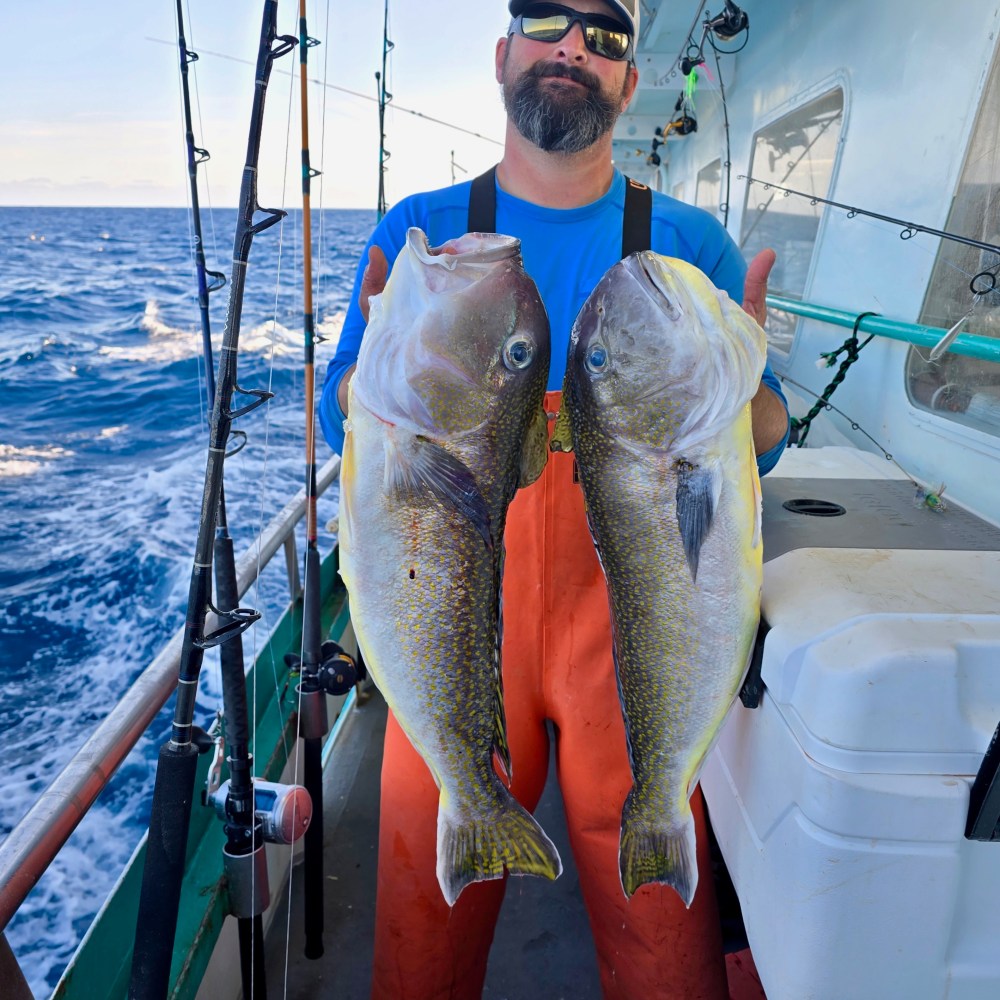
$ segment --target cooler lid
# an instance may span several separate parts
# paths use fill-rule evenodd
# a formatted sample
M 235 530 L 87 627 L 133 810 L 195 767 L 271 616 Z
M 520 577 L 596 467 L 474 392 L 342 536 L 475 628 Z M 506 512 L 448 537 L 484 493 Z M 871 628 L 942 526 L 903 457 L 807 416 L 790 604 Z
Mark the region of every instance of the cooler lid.
M 853 772 L 975 775 L 1000 717 L 1000 553 L 862 549 L 800 549 L 783 554 L 766 565 L 762 608 L 771 628 L 765 642 L 761 672 L 768 694 L 807 754 L 826 766 Z

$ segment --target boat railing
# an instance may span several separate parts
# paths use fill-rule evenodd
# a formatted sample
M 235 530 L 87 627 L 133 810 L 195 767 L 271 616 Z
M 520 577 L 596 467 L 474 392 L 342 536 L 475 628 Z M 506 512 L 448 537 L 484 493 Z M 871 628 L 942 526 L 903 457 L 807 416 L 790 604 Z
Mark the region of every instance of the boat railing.
M 858 332 L 905 342 L 917 347 L 934 348 L 947 333 L 945 329 L 884 318 L 876 315 L 866 315 L 858 322 L 859 314 L 776 295 L 768 295 L 766 300 L 769 307 L 801 317 L 851 329 L 858 323 Z M 974 334 L 962 333 L 955 338 L 948 349 L 953 353 L 993 362 L 1000 362 L 1000 339 Z
M 176 689 L 184 630 L 182 626 L 138 678 L 0 846 L 0 936 L 20 906 L 139 739 Z M 301 592 L 295 529 L 307 511 L 305 491 L 301 490 L 278 514 L 240 558 L 236 566 L 239 597 L 243 597 L 280 548 L 284 550 L 291 600 L 295 601 Z M 322 495 L 339 475 L 340 459 L 334 455 L 317 474 L 317 495 Z M 205 630 L 213 629 L 213 615 L 209 615 Z

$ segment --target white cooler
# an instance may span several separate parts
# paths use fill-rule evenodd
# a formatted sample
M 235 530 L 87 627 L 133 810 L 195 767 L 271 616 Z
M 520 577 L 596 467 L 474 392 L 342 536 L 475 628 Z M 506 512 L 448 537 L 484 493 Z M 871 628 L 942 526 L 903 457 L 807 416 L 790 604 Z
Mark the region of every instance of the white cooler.
M 970 787 L 1000 717 L 1000 552 L 983 550 L 992 528 L 982 525 L 979 550 L 796 547 L 765 564 L 763 612 L 772 627 L 764 646 L 762 677 L 767 687 L 758 710 L 736 704 L 702 773 L 702 785 L 718 840 L 740 899 L 754 960 L 769 1000 L 1000 1000 L 1000 843 L 969 842 L 964 838 Z M 961 526 L 956 515 L 947 530 Z

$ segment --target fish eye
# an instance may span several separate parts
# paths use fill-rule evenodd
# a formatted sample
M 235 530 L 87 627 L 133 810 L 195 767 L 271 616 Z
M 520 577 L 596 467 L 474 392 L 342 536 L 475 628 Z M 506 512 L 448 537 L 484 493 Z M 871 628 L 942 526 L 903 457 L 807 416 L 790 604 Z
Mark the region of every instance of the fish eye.
M 532 343 L 523 337 L 516 337 L 511 339 L 504 345 L 503 356 L 504 363 L 508 369 L 515 371 L 527 368 L 531 363 L 534 357 L 534 347 Z
M 588 370 L 595 374 L 599 374 L 607 367 L 608 359 L 608 353 L 606 349 L 603 345 L 598 343 L 591 346 L 589 349 L 585 359 L 585 364 Z

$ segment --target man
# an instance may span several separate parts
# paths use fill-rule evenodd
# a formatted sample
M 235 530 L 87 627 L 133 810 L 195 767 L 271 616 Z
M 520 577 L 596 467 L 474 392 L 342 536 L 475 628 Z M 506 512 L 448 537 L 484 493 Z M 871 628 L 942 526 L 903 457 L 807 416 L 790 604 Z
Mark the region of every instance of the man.
M 549 755 L 547 719 L 555 725 L 557 769 L 576 863 L 596 945 L 604 995 L 609 998 L 728 997 L 700 791 L 691 799 L 698 829 L 700 887 L 689 912 L 671 888 L 647 884 L 626 901 L 618 877 L 618 843 L 622 803 L 632 783 L 615 680 L 605 583 L 588 534 L 580 487 L 573 482 L 573 455 L 553 454 L 540 480 L 516 496 L 508 515 L 505 544 L 503 675 L 515 797 L 533 810 L 544 786 Z M 626 180 L 612 166 L 611 131 L 638 84 L 633 48 L 638 26 L 638 0 L 568 0 L 568 7 L 510 0 L 511 28 L 496 46 L 495 67 L 508 115 L 504 155 L 496 171 L 496 231 L 520 237 L 525 268 L 538 286 L 552 325 L 552 359 L 546 410 L 557 412 L 570 330 L 579 308 L 602 276 L 621 256 Z M 373 997 L 381 998 L 473 998 L 481 995 L 490 944 L 506 881 L 471 884 L 449 911 L 435 877 L 437 789 L 425 765 L 390 716 L 383 763 Z M 348 386 L 365 324 L 369 296 L 381 290 L 410 225 L 422 227 L 434 246 L 465 233 L 469 221 L 469 183 L 406 199 L 390 211 L 374 232 L 324 390 L 319 417 L 332 447 L 341 450 Z M 747 270 L 734 243 L 712 216 L 654 193 L 649 249 L 695 263 L 761 322 L 773 251 L 763 252 Z M 762 473 L 774 466 L 787 440 L 789 414 L 770 369 L 752 403 L 754 441 Z

